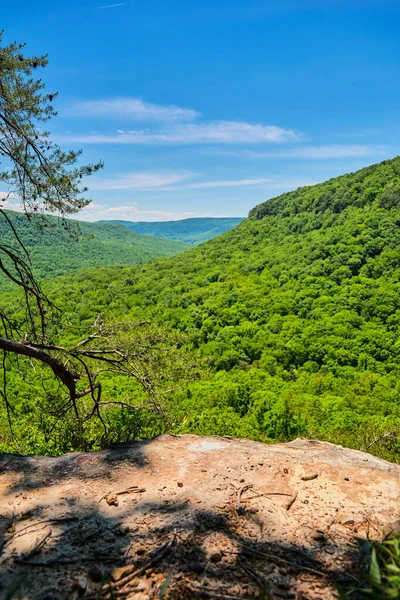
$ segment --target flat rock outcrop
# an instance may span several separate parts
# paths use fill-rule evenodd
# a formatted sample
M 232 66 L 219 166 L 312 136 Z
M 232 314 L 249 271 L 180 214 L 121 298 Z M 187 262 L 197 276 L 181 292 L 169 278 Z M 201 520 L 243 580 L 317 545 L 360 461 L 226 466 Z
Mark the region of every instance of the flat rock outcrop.
M 399 525 L 400 513 L 400 467 L 364 453 L 313 440 L 298 439 L 286 444 L 270 445 L 232 438 L 164 435 L 151 440 L 118 445 L 108 450 L 92 453 L 74 453 L 55 458 L 0 455 L 0 597 L 48 600 L 76 598 L 149 600 L 155 598 L 178 600 L 193 598 L 291 598 L 328 599 L 337 597 L 336 586 L 357 588 L 363 584 L 363 539 L 380 539 Z

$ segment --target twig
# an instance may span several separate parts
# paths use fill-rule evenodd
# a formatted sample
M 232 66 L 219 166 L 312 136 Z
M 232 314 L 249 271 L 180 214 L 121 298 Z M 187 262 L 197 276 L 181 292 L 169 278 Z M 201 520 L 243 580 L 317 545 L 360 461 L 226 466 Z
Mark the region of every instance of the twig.
M 377 443 L 385 439 L 391 438 L 394 439 L 399 439 L 397 436 L 395 431 L 391 432 L 388 432 L 374 439 L 371 443 L 366 446 L 364 451 L 367 451 L 373 446 Z
M 17 534 L 15 533 L 10 536 L 4 543 L 4 546 L 8 545 L 9 542 L 15 539 L 23 536 L 27 534 L 28 532 L 28 528 L 24 528 L 25 530 L 21 533 L 18 532 Z M 33 533 L 36 533 L 42 530 L 47 528 L 47 525 L 45 524 L 35 532 Z M 34 525 L 30 526 L 33 527 L 33 526 Z
M 164 543 L 156 552 L 152 559 L 146 564 L 137 570 L 138 571 L 127 578 L 126 576 L 121 582 L 124 586 L 129 585 L 130 581 L 134 578 L 142 575 L 146 571 L 153 568 L 169 553 L 176 538 L 175 533 L 172 538 L 167 542 Z
M 167 555 L 171 548 L 176 538 L 175 533 L 170 540 L 161 545 L 154 555 L 153 558 L 141 567 L 135 569 L 133 565 L 126 575 L 122 578 L 113 583 L 109 583 L 107 591 L 110 591 L 111 593 L 116 589 L 124 587 L 130 584 L 133 579 L 143 574 L 146 570 L 151 569 L 155 566 Z
M 298 495 L 298 493 L 299 492 L 295 491 L 286 505 L 286 509 L 288 512 L 294 503 Z
M 132 486 L 124 490 L 115 493 L 116 496 L 128 494 L 133 493 L 142 493 L 146 492 L 146 488 L 138 488 L 138 486 Z M 108 493 L 104 495 L 100 498 L 99 503 L 104 499 L 110 494 L 113 492 L 108 492 Z
M 271 496 L 275 495 L 278 496 L 290 496 L 293 494 L 281 492 L 269 492 L 259 493 L 254 490 L 253 493 L 255 494 L 252 496 L 247 497 L 247 500 L 249 500 L 260 497 Z
M 76 520 L 79 518 L 72 516 L 70 517 L 60 518 L 51 519 L 51 518 L 47 519 L 28 525 L 9 536 L 5 541 L 4 546 L 8 545 L 9 542 L 18 537 L 25 534 L 21 532 L 26 532 L 29 528 L 36 527 L 44 523 L 49 523 L 66 522 Z
M 252 548 L 242 543 L 241 544 L 242 548 L 248 553 L 263 558 L 268 558 L 272 560 L 277 560 L 285 564 L 287 564 L 298 569 L 307 571 L 315 574 L 322 577 L 326 577 L 327 575 L 320 571 L 286 560 L 282 558 L 277 555 L 266 553 Z M 239 552 L 223 550 L 227 552 L 235 554 L 239 554 Z
M 116 493 L 117 496 L 126 494 L 135 493 L 142 493 L 146 492 L 146 489 L 144 488 L 138 488 L 138 486 L 132 486 L 132 488 L 129 488 L 127 489 Z M 133 489 L 136 488 L 138 489 Z
M 380 529 L 375 525 L 373 523 L 368 515 L 365 515 L 364 517 L 367 522 L 373 529 L 379 533 L 381 533 Z
M 218 592 L 207 588 L 204 586 L 192 584 L 191 591 L 195 593 L 198 593 L 211 598 L 216 598 L 222 600 L 247 600 L 242 596 L 235 596 Z
M 17 562 L 24 562 L 29 560 L 38 553 L 45 544 L 47 540 L 52 534 L 52 530 L 50 528 L 49 531 L 45 534 L 43 538 L 38 541 L 37 542 L 30 552 L 18 559 L 17 558 Z
M 237 495 L 237 510 L 240 511 L 241 507 L 241 498 L 242 494 L 253 487 L 253 485 L 251 484 L 246 484 L 239 489 Z
M 265 584 L 261 577 L 258 574 L 245 564 L 239 558 L 239 564 L 246 573 L 255 580 L 257 584 L 260 588 L 261 590 L 265 590 Z

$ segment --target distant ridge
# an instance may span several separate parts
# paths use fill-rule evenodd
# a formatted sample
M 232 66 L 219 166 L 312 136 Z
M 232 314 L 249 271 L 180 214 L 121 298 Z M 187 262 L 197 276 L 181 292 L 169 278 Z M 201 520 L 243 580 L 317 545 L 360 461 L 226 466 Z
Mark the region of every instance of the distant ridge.
M 213 238 L 233 228 L 242 221 L 245 217 L 236 217 L 234 218 L 192 218 L 176 221 L 154 222 L 133 222 L 120 220 L 108 221 L 99 221 L 101 222 L 116 223 L 124 226 L 132 231 L 141 234 L 150 235 L 161 238 L 166 238 L 177 241 L 193 244 L 197 244 Z
M 78 240 L 67 233 L 60 225 L 57 217 L 47 217 L 53 226 L 40 230 L 35 224 L 39 225 L 40 215 L 31 215 L 30 221 L 21 213 L 6 210 L 7 214 L 24 243 L 31 257 L 35 274 L 40 278 L 52 277 L 74 272 L 80 269 L 102 266 L 127 265 L 145 262 L 155 258 L 171 256 L 190 247 L 180 242 L 141 235 L 136 233 L 117 223 L 91 223 L 82 221 L 68 220 L 69 222 L 78 224 L 81 234 Z M 4 218 L 0 218 L 0 240 L 16 248 L 16 241 L 11 229 Z

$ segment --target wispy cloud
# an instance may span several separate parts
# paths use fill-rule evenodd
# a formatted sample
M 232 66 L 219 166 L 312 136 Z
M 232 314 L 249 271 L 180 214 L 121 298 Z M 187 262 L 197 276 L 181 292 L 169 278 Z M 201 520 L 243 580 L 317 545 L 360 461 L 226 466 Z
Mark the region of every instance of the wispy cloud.
M 22 210 L 20 200 L 15 194 L 4 191 L 0 191 L 0 207 L 3 208 L 13 210 Z
M 314 185 L 320 181 L 300 180 L 294 180 L 286 179 L 282 180 L 277 178 L 259 178 L 257 179 L 229 180 L 221 181 L 198 182 L 180 185 L 175 187 L 164 188 L 164 191 L 174 190 L 175 191 L 182 190 L 233 187 L 242 187 L 251 186 L 263 188 L 265 190 L 278 190 L 289 191 L 300 187 Z
M 224 180 L 200 181 L 186 182 L 188 179 L 196 177 L 196 174 L 189 171 L 176 173 L 156 172 L 146 172 L 126 174 L 107 179 L 96 178 L 92 177 L 88 185 L 91 190 L 130 190 L 139 192 L 147 192 L 154 191 L 161 192 L 209 189 L 243 187 L 261 187 L 265 189 L 291 189 L 305 185 L 311 185 L 316 182 L 282 180 L 275 178 L 267 178 L 263 177 L 255 178 Z
M 137 207 L 135 203 L 127 203 L 117 206 L 111 206 L 96 204 L 93 203 L 80 213 L 80 218 L 90 221 L 105 220 L 115 220 L 148 221 L 159 221 L 180 220 L 188 218 L 203 217 L 226 217 L 230 215 L 224 213 L 185 211 L 171 211 L 155 209 L 141 209 Z
M 177 192 L 181 191 L 201 189 L 248 187 L 256 187 L 261 188 L 264 190 L 274 190 L 287 191 L 299 188 L 305 186 L 311 186 L 320 182 L 316 180 L 294 180 L 286 179 L 282 180 L 275 178 L 260 178 L 256 179 L 231 180 L 215 181 L 197 182 L 173 186 L 165 186 L 158 191 L 173 191 Z
M 339 159 L 357 157 L 382 156 L 386 155 L 387 151 L 384 146 L 364 145 L 329 145 L 325 146 L 307 146 L 292 148 L 276 151 L 262 151 L 244 150 L 239 152 L 220 150 L 210 150 L 210 155 L 228 156 L 255 159 L 279 158 L 277 159 L 287 158 L 319 160 Z
M 274 152 L 258 153 L 249 151 L 249 156 L 256 158 L 297 158 L 322 160 L 331 159 L 338 159 L 356 157 L 364 157 L 376 155 L 381 155 L 385 154 L 385 150 L 383 146 L 362 145 L 329 145 L 327 146 L 313 146 L 293 148 L 279 152 Z
M 172 105 L 160 105 L 146 102 L 139 98 L 122 98 L 116 98 L 77 102 L 66 109 L 66 113 L 74 116 L 118 118 L 127 117 L 140 121 L 161 121 L 165 122 L 174 121 L 190 121 L 201 115 L 195 110 Z
M 199 182 L 184 185 L 179 187 L 182 189 L 195 189 L 214 188 L 235 187 L 250 186 L 254 186 L 272 183 L 271 179 L 260 178 L 258 179 L 228 180 L 217 181 Z
M 115 4 L 102 6 L 97 7 L 96 10 L 106 9 L 118 7 L 125 6 L 126 3 L 119 3 Z
M 139 98 L 126 98 L 123 97 L 88 101 L 79 101 L 64 109 L 64 113 L 70 116 L 90 118 L 94 117 L 106 120 L 119 119 L 122 126 L 113 133 L 103 133 L 98 130 L 74 135 L 69 133 L 57 140 L 68 143 L 91 144 L 159 145 L 194 144 L 207 144 L 276 143 L 290 141 L 298 141 L 301 137 L 292 130 L 269 124 L 219 120 L 215 121 L 198 121 L 202 114 L 194 109 L 171 105 L 162 105 L 146 102 Z M 143 122 L 150 124 L 143 128 L 128 126 L 129 121 Z M 149 127 L 152 122 L 161 123 L 161 125 Z
M 262 185 L 274 182 L 270 179 L 265 178 L 234 180 L 208 181 L 195 182 L 186 184 L 182 182 L 194 176 L 192 172 L 171 173 L 143 172 L 141 173 L 126 174 L 108 179 L 93 178 L 89 184 L 91 190 L 124 190 L 147 191 L 171 191 L 195 189 L 235 187 Z
M 89 184 L 91 190 L 123 190 L 152 191 L 162 189 L 178 183 L 187 179 L 193 175 L 191 172 L 175 173 L 165 173 L 143 172 L 142 173 L 126 174 L 107 179 L 92 178 Z
M 59 137 L 58 141 L 67 143 L 94 144 L 168 145 L 181 144 L 236 144 L 279 143 L 287 141 L 295 141 L 300 138 L 293 130 L 285 129 L 273 125 L 251 124 L 246 122 L 226 121 L 217 121 L 217 122 L 197 124 L 179 124 L 170 128 L 156 131 L 144 130 L 123 131 L 119 130 L 116 135 L 90 134 L 84 134 Z

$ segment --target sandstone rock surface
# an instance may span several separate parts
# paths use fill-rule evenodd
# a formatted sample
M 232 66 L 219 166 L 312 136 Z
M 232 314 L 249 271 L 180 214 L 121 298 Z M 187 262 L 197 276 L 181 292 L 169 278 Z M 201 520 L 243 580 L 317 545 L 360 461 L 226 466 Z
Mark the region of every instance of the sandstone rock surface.
M 0 597 L 48 600 L 75 598 L 114 598 L 182 600 L 192 598 L 260 598 L 291 598 L 328 599 L 336 597 L 335 584 L 356 586 L 363 580 L 362 551 L 353 540 L 378 539 L 400 518 L 400 467 L 364 453 L 317 441 L 298 439 L 286 444 L 270 445 L 232 438 L 163 435 L 152 440 L 123 444 L 96 453 L 74 453 L 55 458 L 0 455 Z

